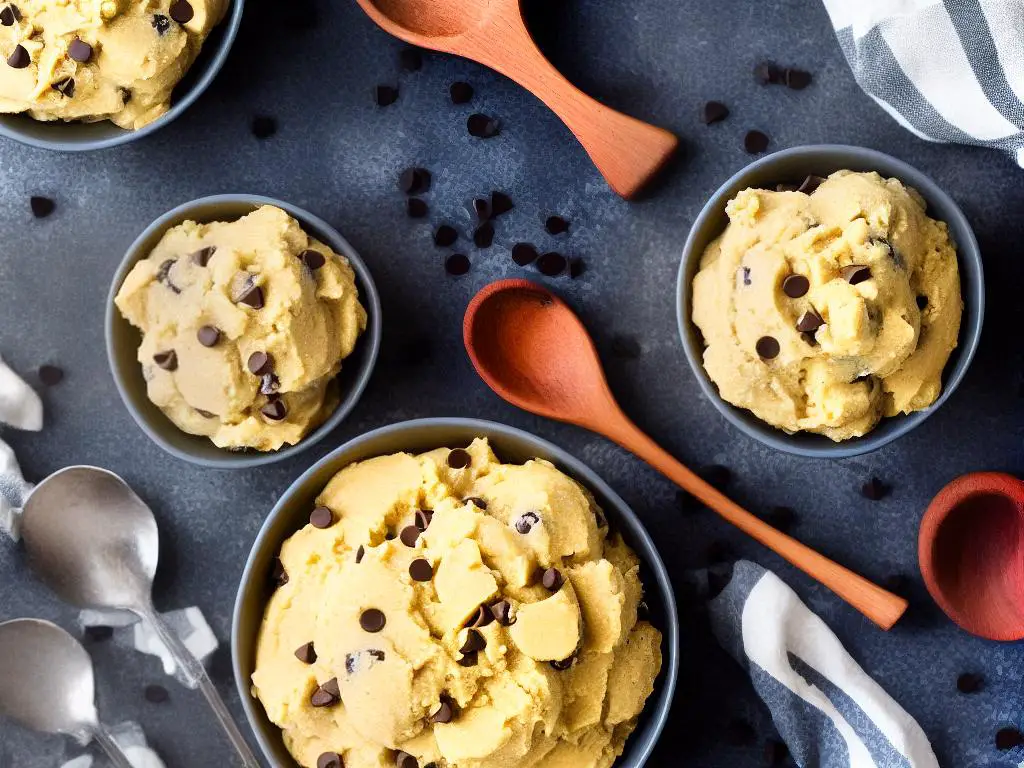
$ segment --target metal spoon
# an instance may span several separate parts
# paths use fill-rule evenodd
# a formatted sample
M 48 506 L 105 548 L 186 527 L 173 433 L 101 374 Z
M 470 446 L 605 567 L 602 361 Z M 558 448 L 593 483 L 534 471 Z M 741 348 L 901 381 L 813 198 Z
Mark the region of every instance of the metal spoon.
M 84 608 L 128 610 L 150 624 L 177 664 L 190 687 L 199 687 L 247 768 L 260 767 L 203 666 L 159 616 L 152 605 L 151 591 L 159 555 L 159 534 L 152 511 L 118 475 L 92 466 L 69 467 L 48 477 L 33 490 L 23 510 L 22 534 L 34 572 L 65 602 Z
M 83 744 L 95 739 L 117 768 L 133 768 L 127 757 L 98 719 L 94 701 L 94 680 L 92 663 L 88 654 L 75 638 L 59 627 L 49 622 L 35 619 L 19 619 L 0 624 L 0 713 L 34 731 L 72 736 Z

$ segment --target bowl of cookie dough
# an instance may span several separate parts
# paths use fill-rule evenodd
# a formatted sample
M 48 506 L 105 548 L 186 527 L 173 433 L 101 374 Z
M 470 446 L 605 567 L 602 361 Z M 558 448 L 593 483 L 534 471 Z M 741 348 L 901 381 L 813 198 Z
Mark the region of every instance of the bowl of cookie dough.
M 227 59 L 242 20 L 244 0 L 158 0 L 154 1 L 41 3 L 34 0 L 5 0 L 0 3 L 0 134 L 33 147 L 70 152 L 110 148 L 147 136 L 173 121 L 192 105 L 213 81 Z
M 981 337 L 985 302 L 983 268 L 979 247 L 968 220 L 953 199 L 930 178 L 904 162 L 874 150 L 850 146 L 824 145 L 787 149 L 753 162 L 722 185 L 701 211 L 686 242 L 677 285 L 678 322 L 685 354 L 704 395 L 732 425 L 768 446 L 796 455 L 832 458 L 850 457 L 879 449 L 918 427 L 950 398 L 968 371 Z
M 227 469 L 246 468 L 282 461 L 320 442 L 351 413 L 369 382 L 379 351 L 382 325 L 379 297 L 369 269 L 348 242 L 324 220 L 287 202 L 254 195 L 219 195 L 185 203 L 156 220 L 132 244 L 114 277 L 106 309 L 106 345 L 113 378 L 128 411 L 145 433 L 169 454 L 202 466 Z
M 554 445 L 515 428 L 477 419 L 435 418 L 394 424 L 358 437 L 317 462 L 282 495 L 257 536 L 240 582 L 232 626 L 232 654 L 236 682 L 248 719 L 269 762 L 279 767 L 345 765 L 516 765 L 549 755 L 556 765 L 602 764 L 638 768 L 646 762 L 667 720 L 678 672 L 678 621 L 671 583 L 652 540 L 625 502 L 587 466 Z

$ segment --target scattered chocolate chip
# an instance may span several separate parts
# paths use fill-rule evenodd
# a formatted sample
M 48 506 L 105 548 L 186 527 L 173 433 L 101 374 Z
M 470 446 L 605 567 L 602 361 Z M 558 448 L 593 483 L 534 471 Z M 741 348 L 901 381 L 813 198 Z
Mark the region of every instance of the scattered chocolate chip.
M 575 656 L 571 656 L 565 659 L 550 662 L 551 667 L 558 671 L 565 671 L 572 667 L 575 661 Z
M 466 503 L 470 503 L 482 510 L 486 510 L 488 507 L 486 500 L 478 497 L 469 497 L 464 500 Z
M 638 359 L 642 353 L 642 349 L 638 340 L 631 336 L 619 335 L 615 335 L 612 340 L 611 347 L 612 355 L 620 359 L 633 360 Z
M 784 82 L 787 87 L 794 90 L 802 90 L 809 86 L 813 79 L 811 73 L 803 70 L 792 68 L 787 68 L 784 72 Z
M 386 618 L 384 613 L 378 609 L 374 608 L 370 608 L 362 612 L 360 619 L 360 625 L 363 630 L 369 633 L 376 633 L 381 631 L 384 627 L 386 623 Z
M 308 665 L 311 665 L 317 661 L 317 654 L 316 654 L 313 642 L 308 642 L 296 649 L 294 653 L 295 657 L 301 662 Z
M 730 469 L 722 465 L 706 465 L 699 468 L 697 474 L 706 482 L 719 491 L 724 491 L 728 486 L 732 478 L 732 473 Z
M 855 285 L 871 279 L 872 275 L 870 267 L 863 265 L 850 265 L 841 269 L 840 273 L 843 279 L 852 285 Z
M 170 699 L 168 690 L 161 685 L 151 684 L 144 689 L 144 697 L 148 702 L 156 704 L 164 703 Z
M 153 359 L 155 364 L 160 368 L 166 371 L 175 371 L 178 366 L 178 360 L 174 349 L 154 354 Z
M 265 304 L 264 295 L 262 289 L 254 284 L 254 279 L 251 275 L 245 282 L 238 294 L 236 302 L 258 310 L 263 308 Z
M 525 243 L 517 243 L 512 250 L 512 257 L 516 264 L 520 266 L 526 266 L 536 261 L 539 256 L 538 252 L 532 245 Z
M 247 368 L 253 375 L 262 376 L 273 371 L 273 360 L 271 356 L 266 353 L 258 350 L 250 355 L 247 362 Z
M 98 625 L 96 626 L 88 626 L 84 628 L 83 634 L 85 639 L 90 642 L 104 642 L 110 640 L 113 636 L 114 630 L 112 626 Z
M 780 352 L 780 344 L 776 338 L 769 336 L 763 336 L 756 343 L 756 351 L 759 357 L 764 360 L 771 360 L 777 357 Z
M 0 12 L 0 25 L 7 26 L 12 26 L 22 18 L 20 11 L 15 5 L 6 5 Z
M 796 328 L 800 333 L 812 333 L 816 331 L 824 324 L 824 319 L 816 310 L 812 309 L 803 313 L 797 321 Z
M 158 35 L 163 37 L 170 28 L 170 19 L 166 16 L 162 14 L 154 14 L 151 24 L 158 34 Z
M 491 204 L 488 199 L 478 198 L 473 201 L 473 208 L 478 218 L 481 222 L 486 221 L 491 218 L 492 212 Z
M 433 576 L 433 568 L 429 561 L 422 558 L 411 561 L 408 569 L 409 575 L 414 581 L 421 582 L 428 582 L 432 580 Z
M 447 465 L 453 469 L 464 469 L 470 466 L 472 462 L 472 458 L 468 451 L 459 447 L 450 451 L 447 457 Z
M 512 606 L 510 602 L 506 600 L 502 600 L 490 606 L 490 610 L 496 621 L 503 626 L 509 626 L 514 623 L 511 614 Z
M 156 280 L 164 285 L 176 294 L 180 294 L 181 290 L 170 278 L 170 272 L 176 263 L 176 259 L 168 259 L 161 263 L 155 276 Z
M 581 276 L 585 271 L 585 264 L 582 258 L 574 257 L 569 260 L 569 275 L 571 279 L 575 279 Z
M 770 143 L 770 138 L 764 133 L 757 130 L 751 130 L 744 136 L 744 147 L 746 151 L 751 154 L 757 154 L 766 151 Z
M 552 567 L 545 570 L 541 580 L 543 586 L 550 591 L 554 592 L 560 589 L 564 582 L 564 577 L 558 569 Z
M 280 388 L 280 380 L 274 373 L 266 373 L 261 378 L 259 390 L 261 394 L 269 396 L 277 393 Z
M 374 98 L 375 102 L 378 107 L 386 107 L 392 105 L 398 100 L 399 92 L 396 87 L 388 85 L 377 85 L 374 90 Z
M 419 198 L 412 197 L 408 199 L 406 204 L 407 210 L 407 215 L 411 218 L 417 219 L 426 217 L 429 213 L 429 209 L 426 202 Z
M 38 376 L 41 383 L 45 386 L 50 387 L 58 385 L 64 379 L 64 372 L 60 367 L 50 364 L 43 364 L 38 371 Z
M 434 242 L 437 247 L 449 247 L 455 244 L 458 238 L 458 233 L 453 226 L 445 224 L 440 226 L 435 232 L 434 237 Z
M 471 653 L 462 656 L 457 663 L 463 667 L 472 667 L 477 665 L 478 661 L 478 653 Z
M 866 498 L 873 501 L 879 501 L 889 495 L 892 489 L 876 476 L 872 476 L 861 488 L 862 495 Z
M 498 217 L 513 210 L 514 204 L 511 198 L 505 193 L 498 191 L 493 191 L 491 195 L 491 208 L 493 217 Z
M 408 195 L 418 195 L 426 192 L 430 189 L 432 177 L 429 171 L 423 168 L 413 167 L 402 171 L 399 178 L 399 187 L 401 191 Z
M 810 346 L 814 347 L 818 346 L 818 343 L 815 334 L 811 332 L 801 334 L 803 341 Z
M 996 733 L 995 740 L 996 748 L 1002 751 L 1006 751 L 1020 746 L 1024 746 L 1024 735 L 1017 728 L 1011 727 L 1006 727 L 1001 729 Z
M 916 301 L 918 308 L 922 311 L 926 309 L 928 305 L 928 296 L 921 295 L 916 297 Z
M 808 175 L 797 189 L 796 191 L 809 195 L 816 191 L 821 184 L 826 180 L 822 177 L 814 175 Z
M 419 537 L 420 533 L 419 529 L 413 524 L 402 529 L 399 536 L 400 539 L 403 544 L 408 547 L 415 547 L 417 541 Z
M 216 246 L 208 246 L 194 252 L 189 257 L 190 261 L 197 266 L 205 268 L 216 251 Z
M 549 277 L 555 277 L 564 273 L 567 265 L 565 257 L 556 252 L 549 252 L 539 257 L 536 262 L 538 271 L 542 274 Z
M 405 70 L 411 72 L 419 71 L 423 65 L 423 57 L 421 49 L 413 47 L 408 47 L 401 50 L 399 56 L 401 67 Z
M 764 764 L 769 768 L 775 768 L 784 764 L 790 754 L 788 747 L 784 742 L 776 739 L 769 739 L 765 742 L 763 751 L 764 759 Z
M 514 526 L 517 532 L 524 535 L 528 534 L 534 526 L 540 522 L 540 518 L 536 513 L 531 511 L 523 514 L 518 518 L 514 524 Z
M 93 47 L 78 37 L 75 37 L 68 46 L 68 54 L 71 59 L 80 63 L 87 63 L 92 59 L 93 53 Z
M 281 421 L 287 416 L 287 409 L 283 401 L 279 399 L 274 399 L 264 405 L 260 410 L 261 414 L 270 421 Z
M 464 254 L 456 253 L 447 257 L 445 261 L 445 269 L 448 274 L 456 277 L 464 275 L 471 269 L 471 263 L 468 257 Z
M 744 720 L 740 719 L 734 719 L 729 724 L 726 733 L 726 738 L 729 744 L 736 746 L 749 746 L 757 742 L 757 733 L 751 724 Z
M 265 140 L 275 135 L 277 131 L 277 122 L 274 117 L 265 115 L 257 115 L 251 120 L 250 129 L 253 136 L 259 140 Z
M 718 101 L 707 101 L 701 110 L 701 119 L 704 124 L 708 125 L 720 122 L 726 119 L 729 114 L 729 110 L 726 105 Z
M 460 653 L 465 654 L 477 653 L 486 647 L 486 640 L 480 632 L 474 629 L 470 629 L 467 633 L 467 637 L 460 649 Z
M 487 606 L 480 605 L 469 621 L 467 626 L 471 628 L 480 628 L 489 625 L 495 618 Z
M 433 516 L 433 512 L 426 510 L 418 510 L 415 514 L 415 526 L 422 532 L 426 531 L 429 526 Z
M 429 722 L 436 724 L 439 723 L 448 723 L 452 721 L 454 717 L 454 706 L 452 701 L 446 697 L 441 697 L 438 708 L 429 715 Z
M 326 258 L 322 252 L 312 249 L 308 249 L 299 254 L 299 258 L 311 272 L 319 271 L 326 263 Z
M 318 506 L 313 509 L 310 515 L 309 521 L 312 526 L 319 529 L 326 529 L 332 526 L 334 522 L 334 518 L 332 510 L 325 506 Z
M 337 678 L 332 678 L 318 687 L 309 700 L 312 706 L 318 708 L 335 705 L 341 701 L 340 690 Z
M 411 755 L 403 751 L 397 751 L 395 758 L 395 764 L 396 768 L 419 768 L 417 760 Z
M 783 71 L 773 63 L 769 62 L 764 62 L 757 65 L 754 70 L 754 76 L 756 81 L 761 85 L 778 84 L 783 80 Z
M 217 345 L 221 337 L 221 331 L 216 327 L 209 325 L 204 325 L 197 330 L 197 339 L 203 347 L 211 348 Z
M 790 298 L 800 298 L 806 295 L 810 288 L 810 281 L 806 276 L 797 274 L 790 274 L 784 280 L 782 286 L 783 292 Z
M 473 236 L 473 240 L 476 247 L 480 249 L 486 249 L 492 246 L 495 234 L 494 225 L 489 221 L 484 221 L 475 230 Z
M 476 112 L 467 119 L 467 128 L 470 135 L 477 138 L 488 139 L 498 136 L 500 133 L 500 125 L 497 120 L 485 115 Z
M 472 100 L 474 93 L 472 86 L 464 82 L 458 81 L 451 84 L 449 91 L 452 103 L 459 105 L 468 103 Z
M 14 48 L 7 60 L 8 66 L 15 69 L 22 69 L 28 67 L 31 62 L 31 58 L 27 50 L 22 45 L 18 44 Z
M 343 768 L 343 762 L 341 756 L 335 752 L 323 752 L 317 759 L 317 768 Z
M 191 4 L 186 0 L 175 0 L 171 5 L 169 9 L 169 16 L 176 22 L 183 25 L 189 23 L 194 17 L 194 10 Z
M 792 508 L 785 506 L 777 506 L 772 508 L 765 518 L 768 523 L 778 530 L 785 533 L 796 523 L 796 513 Z
M 973 673 L 963 673 L 957 677 L 956 687 L 959 692 L 965 694 L 971 694 L 980 691 L 983 687 L 983 679 L 981 675 Z
M 355 560 L 356 564 L 360 564 L 365 554 L 365 549 L 363 545 L 361 545 L 356 549 Z
M 553 215 L 548 217 L 545 223 L 545 228 L 549 234 L 557 236 L 568 232 L 570 228 L 570 225 L 568 221 L 562 217 L 557 215 Z

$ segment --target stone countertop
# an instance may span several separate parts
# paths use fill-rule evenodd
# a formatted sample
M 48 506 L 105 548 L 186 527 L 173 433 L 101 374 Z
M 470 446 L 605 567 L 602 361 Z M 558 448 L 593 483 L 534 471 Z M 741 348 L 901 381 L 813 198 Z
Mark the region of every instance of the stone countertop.
M 71 157 L 0 142 L 0 353 L 31 380 L 40 363 L 57 363 L 67 374 L 63 384 L 44 391 L 48 426 L 40 435 L 5 432 L 32 481 L 70 463 L 94 463 L 121 473 L 154 508 L 164 544 L 155 600 L 161 611 L 199 604 L 223 644 L 211 673 L 241 721 L 227 650 L 235 587 L 255 533 L 278 495 L 312 462 L 349 437 L 397 420 L 442 414 L 489 418 L 523 427 L 564 446 L 599 471 L 647 523 L 677 583 L 723 548 L 774 568 L 829 623 L 857 659 L 924 726 L 944 767 L 1010 766 L 1023 756 L 995 752 L 995 729 L 1021 720 L 1020 646 L 991 644 L 957 631 L 930 602 L 916 569 L 916 531 L 924 507 L 942 485 L 967 470 L 1022 471 L 1022 348 L 1013 331 L 1022 323 L 1024 173 L 996 152 L 924 143 L 899 127 L 856 87 L 819 3 L 667 0 L 540 2 L 530 18 L 545 51 L 580 86 L 616 107 L 676 130 L 685 140 L 682 158 L 647 200 L 629 205 L 612 194 L 567 130 L 534 99 L 501 77 L 454 57 L 429 55 L 419 73 L 399 71 L 399 44 L 375 28 L 353 2 L 250 0 L 237 48 L 215 86 L 183 117 L 151 138 L 114 150 Z M 987 333 L 971 373 L 955 397 L 919 430 L 871 456 L 839 461 L 802 460 L 769 450 L 730 427 L 701 395 L 684 359 L 676 328 L 675 276 L 687 229 L 716 186 L 752 159 L 743 150 L 743 134 L 753 128 L 767 132 L 775 149 L 811 143 L 853 143 L 884 150 L 930 173 L 965 208 L 984 250 L 989 291 Z M 137 428 L 118 398 L 108 371 L 101 324 L 111 276 L 129 243 L 154 218 L 187 199 L 231 190 L 267 194 L 307 207 L 339 228 L 368 262 L 382 294 L 385 332 L 380 364 L 358 409 L 328 440 L 296 459 L 264 469 L 229 472 L 202 470 L 166 455 Z M 634 418 L 685 463 L 731 468 L 730 494 L 757 512 L 782 504 L 797 510 L 797 536 L 871 578 L 905 574 L 911 611 L 892 633 L 877 631 L 845 604 L 708 513 L 683 513 L 667 480 L 603 439 L 522 413 L 496 398 L 474 375 L 460 343 L 460 317 L 472 293 L 494 278 L 531 274 L 510 261 L 510 246 L 522 239 L 584 259 L 584 275 L 547 281 L 578 309 L 596 338 L 615 391 Z M 683 606 L 684 658 L 675 712 L 651 765 L 752 768 L 763 764 L 762 741 L 774 733 L 769 717 L 738 667 L 712 642 L 701 608 Z M 138 719 L 170 768 L 232 764 L 232 753 L 199 697 L 164 678 L 155 659 L 94 643 L 100 712 L 107 723 Z M 430 232 L 443 220 L 470 229 L 469 201 L 496 188 L 510 193 L 517 209 L 500 221 L 494 247 L 482 253 L 460 243 L 473 262 L 469 275 L 448 277 Z M 73 629 L 75 616 L 29 577 L 21 550 L 0 544 L 0 619 L 41 616 Z M 77 748 L 0 723 L 0 767 L 51 768 Z M 434 172 L 430 220 L 407 220 L 395 181 L 401 169 L 416 164 Z M 802 93 L 755 85 L 751 69 L 764 58 L 809 69 L 815 83 Z M 474 110 L 500 118 L 502 134 L 486 142 L 467 136 L 464 118 Z M 723 100 L 732 110 L 726 122 L 706 128 L 697 117 L 707 99 Z M 893 494 L 879 503 L 863 499 L 858 488 L 874 474 L 893 485 Z M 371 90 L 377 83 L 398 84 L 401 98 L 387 109 L 374 107 Z M 984 691 L 967 697 L 956 692 L 956 677 L 966 670 L 984 675 Z M 456 79 L 477 89 L 473 105 L 451 106 L 446 89 Z M 260 142 L 249 131 L 256 114 L 276 117 L 278 134 Z M 57 200 L 56 213 L 34 221 L 27 200 L 36 193 Z M 551 238 L 541 224 L 553 212 L 572 221 L 571 235 Z M 141 692 L 156 681 L 172 689 L 169 703 L 148 704 Z

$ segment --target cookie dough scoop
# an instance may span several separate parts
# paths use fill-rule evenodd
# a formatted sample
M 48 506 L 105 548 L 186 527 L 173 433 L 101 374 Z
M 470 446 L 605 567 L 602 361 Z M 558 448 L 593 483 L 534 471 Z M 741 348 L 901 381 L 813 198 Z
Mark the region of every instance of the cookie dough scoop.
M 77 466 L 58 471 L 39 484 L 30 495 L 23 510 L 22 535 L 33 570 L 63 601 L 81 608 L 127 610 L 150 624 L 176 663 L 189 687 L 200 689 L 247 768 L 261 768 L 203 666 L 153 608 L 151 593 L 159 556 L 159 534 L 152 511 L 119 476 L 97 467 Z

